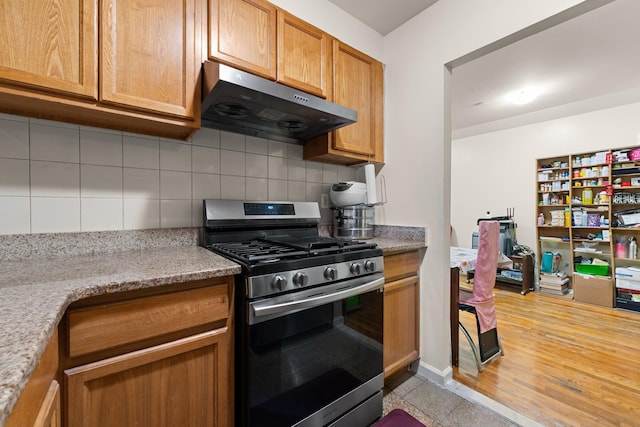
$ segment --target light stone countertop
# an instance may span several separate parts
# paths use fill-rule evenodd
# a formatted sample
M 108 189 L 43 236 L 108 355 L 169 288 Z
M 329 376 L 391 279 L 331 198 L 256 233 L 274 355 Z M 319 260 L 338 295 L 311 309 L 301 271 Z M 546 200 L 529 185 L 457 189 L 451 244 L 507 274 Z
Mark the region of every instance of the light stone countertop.
M 237 274 L 241 271 L 239 265 L 198 246 L 185 246 L 157 249 L 134 250 L 116 253 L 5 261 L 0 261 L 0 426 L 4 425 L 19 396 L 36 366 L 45 348 L 67 308 L 72 302 L 91 296 L 179 283 Z
M 68 255 L 68 251 L 58 258 L 32 258 L 11 260 L 9 253 L 4 261 L 0 260 L 0 427 L 4 425 L 19 396 L 29 379 L 54 331 L 69 305 L 74 302 L 92 296 L 160 286 L 237 274 L 241 271 L 239 265 L 198 246 L 191 245 L 101 253 L 86 255 Z M 424 229 L 387 226 L 377 228 L 374 238 L 370 240 L 382 248 L 385 255 L 427 248 Z M 33 252 L 35 245 L 29 235 L 26 246 L 21 241 L 15 246 Z M 118 234 L 107 234 L 104 238 L 121 243 L 122 236 Z M 186 235 L 183 244 L 189 245 L 194 238 L 191 232 L 179 231 Z M 82 233 L 77 235 L 65 235 L 66 243 L 70 238 L 81 239 Z M 52 236 L 33 236 L 37 240 L 48 239 Z M 15 243 L 12 235 L 9 243 Z M 62 241 L 56 235 L 56 242 Z

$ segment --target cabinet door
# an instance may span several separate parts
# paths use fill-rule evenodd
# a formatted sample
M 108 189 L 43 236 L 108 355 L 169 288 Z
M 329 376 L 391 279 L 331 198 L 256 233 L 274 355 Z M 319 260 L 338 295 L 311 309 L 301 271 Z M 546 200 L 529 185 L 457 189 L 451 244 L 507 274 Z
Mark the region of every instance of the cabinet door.
M 96 79 L 97 74 L 96 23 L 96 1 L 62 0 L 31 1 L 17 0 L 3 0 L 0 4 L 0 82 L 9 82 L 32 87 L 96 98 L 97 94 Z
M 60 397 L 60 390 L 59 383 L 54 380 L 51 384 L 44 401 L 33 425 L 35 427 L 61 427 Z
M 68 427 L 129 426 L 149 427 L 160 426 L 226 426 L 228 411 L 227 336 L 226 327 L 150 348 L 85 365 L 64 371 L 68 387 Z
M 277 64 L 276 53 L 276 7 L 263 0 L 209 0 L 209 58 L 237 67 L 251 73 L 259 75 L 272 80 L 276 80 L 276 68 Z
M 338 41 L 334 41 L 333 55 L 334 59 L 334 102 L 355 109 L 358 113 L 358 119 L 356 123 L 337 130 L 333 142 L 333 148 L 351 153 L 364 155 L 373 159 L 378 154 L 376 144 L 382 137 L 382 64 L 358 51 Z
M 383 133 L 383 67 L 381 63 L 339 41 L 333 40 L 333 95 L 330 99 L 336 103 L 356 110 L 358 114 L 357 122 L 307 142 L 304 147 L 304 159 L 338 164 L 351 165 L 370 161 L 379 163 L 384 161 Z
M 332 57 L 331 46 L 331 37 L 319 29 L 281 10 L 278 10 L 277 42 L 278 41 L 277 81 L 315 95 L 326 98 L 330 95 L 332 79 L 331 74 Z
M 419 276 L 412 276 L 384 284 L 384 348 L 383 361 L 385 378 L 402 369 L 406 369 L 406 366 L 418 358 L 419 352 Z
M 200 94 L 196 87 L 200 61 L 197 52 L 199 33 L 196 27 L 198 20 L 196 0 L 105 0 L 101 2 L 100 31 L 101 42 L 100 57 L 100 102 L 119 105 L 174 116 L 192 118 L 199 117 Z

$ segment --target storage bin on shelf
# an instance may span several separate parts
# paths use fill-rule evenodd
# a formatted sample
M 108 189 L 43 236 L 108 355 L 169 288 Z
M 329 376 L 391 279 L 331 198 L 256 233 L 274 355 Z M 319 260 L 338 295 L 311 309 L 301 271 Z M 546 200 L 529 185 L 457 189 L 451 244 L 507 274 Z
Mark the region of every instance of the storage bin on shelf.
M 574 297 L 575 301 L 595 305 L 612 308 L 614 304 L 614 296 L 613 279 L 609 277 L 604 277 L 596 275 L 574 273 L 573 278 L 573 283 Z
M 575 268 L 578 273 L 591 275 L 604 276 L 608 276 L 609 270 L 609 265 L 601 264 L 575 264 Z
M 624 267 L 616 267 L 615 272 L 616 302 L 616 307 L 640 312 L 640 270 L 634 268 Z

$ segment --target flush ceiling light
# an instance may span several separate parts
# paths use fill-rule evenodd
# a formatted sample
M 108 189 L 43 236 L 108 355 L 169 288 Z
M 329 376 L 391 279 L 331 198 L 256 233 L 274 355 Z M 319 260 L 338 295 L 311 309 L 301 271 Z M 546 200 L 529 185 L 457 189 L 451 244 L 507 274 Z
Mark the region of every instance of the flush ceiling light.
M 542 88 L 535 86 L 529 86 L 516 91 L 512 92 L 507 95 L 507 100 L 512 103 L 516 105 L 523 105 L 531 102 L 537 98 L 542 92 Z

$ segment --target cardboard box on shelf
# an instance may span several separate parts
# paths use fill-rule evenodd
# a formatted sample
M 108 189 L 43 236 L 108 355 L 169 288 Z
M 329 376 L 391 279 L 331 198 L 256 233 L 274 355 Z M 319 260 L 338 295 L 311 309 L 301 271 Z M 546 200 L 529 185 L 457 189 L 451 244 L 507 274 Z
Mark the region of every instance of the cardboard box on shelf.
M 577 273 L 573 273 L 573 281 L 574 301 L 581 302 L 606 307 L 613 307 L 614 299 L 614 282 L 611 277 L 597 276 Z

